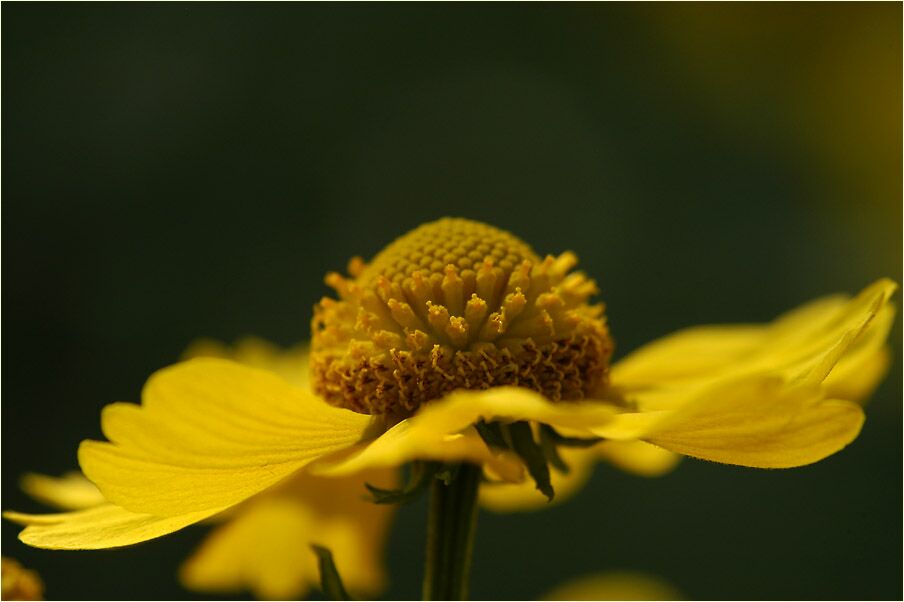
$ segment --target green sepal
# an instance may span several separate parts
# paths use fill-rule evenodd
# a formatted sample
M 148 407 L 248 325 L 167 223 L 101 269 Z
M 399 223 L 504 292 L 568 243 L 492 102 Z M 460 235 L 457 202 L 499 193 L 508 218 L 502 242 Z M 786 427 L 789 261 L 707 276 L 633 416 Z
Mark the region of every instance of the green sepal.
M 594 437 L 592 438 L 583 438 L 563 436 L 556 431 L 553 427 L 543 424 L 541 428 L 545 436 L 551 439 L 553 443 L 557 446 L 585 448 L 591 447 L 604 440 L 603 438 Z
M 549 464 L 564 474 L 568 474 L 571 469 L 560 455 L 554 438 L 549 432 L 554 430 L 547 425 L 540 425 L 539 435 L 541 448 Z
M 382 489 L 365 482 L 365 486 L 371 494 L 369 501 L 378 504 L 406 504 L 415 500 L 428 487 L 435 477 L 442 478 L 439 473 L 443 467 L 441 463 L 417 461 L 411 464 L 410 470 L 407 481 L 403 487 L 398 489 Z M 445 478 L 452 478 L 447 474 Z
M 488 447 L 499 449 L 509 449 L 509 445 L 506 441 L 500 424 L 496 422 L 488 422 L 481 420 L 474 425 L 479 434 Z
M 352 600 L 345 588 L 334 562 L 332 554 L 330 550 L 320 545 L 312 544 L 311 548 L 318 557 L 321 583 L 321 589 L 326 597 L 331 600 L 344 601 Z
M 551 501 L 554 496 L 554 490 L 551 483 L 549 468 L 546 455 L 540 445 L 534 440 L 532 430 L 529 423 L 524 421 L 520 421 L 506 425 L 503 429 L 508 435 L 513 451 L 524 461 L 529 473 L 534 480 L 537 489 Z

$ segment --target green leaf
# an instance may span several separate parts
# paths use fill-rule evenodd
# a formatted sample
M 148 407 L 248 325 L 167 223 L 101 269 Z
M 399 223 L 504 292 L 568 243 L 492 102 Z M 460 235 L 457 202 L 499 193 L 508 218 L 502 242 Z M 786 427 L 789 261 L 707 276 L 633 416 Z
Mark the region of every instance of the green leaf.
M 365 486 L 371 494 L 370 501 L 377 504 L 407 504 L 418 498 L 440 471 L 443 465 L 435 462 L 413 462 L 411 466 L 407 481 L 403 487 L 398 489 L 382 489 L 365 482 Z
M 523 460 L 536 484 L 537 489 L 551 501 L 555 494 L 551 483 L 549 469 L 546 456 L 540 446 L 535 442 L 530 424 L 524 421 L 507 424 L 503 429 L 507 432 L 511 441 L 513 451 Z
M 331 551 L 325 547 L 314 544 L 310 546 L 318 557 L 321 581 L 321 588 L 325 596 L 330 600 L 347 601 L 352 599 L 347 592 L 342 582 L 341 578 L 335 565 Z

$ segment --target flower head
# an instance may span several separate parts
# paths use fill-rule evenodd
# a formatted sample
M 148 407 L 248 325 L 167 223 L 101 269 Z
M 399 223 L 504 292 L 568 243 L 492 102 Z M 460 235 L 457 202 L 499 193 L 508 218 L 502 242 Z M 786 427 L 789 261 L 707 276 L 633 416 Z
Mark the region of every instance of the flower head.
M 400 238 L 369 264 L 353 260 L 349 278 L 327 276 L 341 298 L 321 301 L 315 312 L 311 390 L 270 373 L 225 359 L 193 359 L 154 373 L 144 388 L 140 405 L 117 403 L 106 407 L 101 418 L 107 442 L 84 441 L 79 450 L 80 466 L 109 502 L 105 507 L 49 517 L 14 515 L 28 526 L 19 537 L 35 546 L 58 548 L 114 547 L 156 537 L 220 513 L 300 474 L 336 479 L 421 459 L 482 465 L 485 480 L 499 487 L 486 498 L 498 509 L 538 503 L 528 473 L 548 498 L 554 484 L 576 491 L 593 461 L 607 456 L 641 471 L 655 472 L 671 465 L 671 453 L 751 467 L 780 468 L 810 464 L 842 449 L 857 437 L 865 416 L 857 401 L 877 383 L 887 362 L 885 340 L 895 312 L 889 300 L 896 286 L 888 280 L 878 281 L 853 298 L 837 296 L 816 301 L 763 326 L 702 327 L 681 332 L 644 347 L 608 368 L 612 345 L 601 307 L 587 302 L 597 289 L 583 274 L 570 272 L 576 261 L 570 253 L 542 260 L 525 244 L 503 231 L 465 220 L 439 220 Z M 565 474 L 565 459 L 582 467 Z
M 315 390 L 332 404 L 368 414 L 411 415 L 420 405 L 460 389 L 471 390 L 510 385 L 532 389 L 552 401 L 582 399 L 605 384 L 612 347 L 601 304 L 589 305 L 587 299 L 598 291 L 594 282 L 573 269 L 578 260 L 571 252 L 541 260 L 527 244 L 505 231 L 472 220 L 447 218 L 423 225 L 391 243 L 368 264 L 353 259 L 349 267 L 353 280 L 331 272 L 325 281 L 337 291 L 340 300 L 325 298 L 316 306 L 313 324 L 312 365 Z

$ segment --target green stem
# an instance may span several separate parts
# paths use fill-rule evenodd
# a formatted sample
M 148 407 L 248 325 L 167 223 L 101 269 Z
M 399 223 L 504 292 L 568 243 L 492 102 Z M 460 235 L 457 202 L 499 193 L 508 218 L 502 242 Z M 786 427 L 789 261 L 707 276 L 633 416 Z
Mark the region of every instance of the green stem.
M 423 600 L 466 600 L 468 592 L 468 586 L 477 514 L 477 498 L 481 469 L 475 465 L 465 464 L 459 468 L 453 480 L 448 484 L 438 479 L 432 485 L 427 534 L 426 565 L 423 587 Z

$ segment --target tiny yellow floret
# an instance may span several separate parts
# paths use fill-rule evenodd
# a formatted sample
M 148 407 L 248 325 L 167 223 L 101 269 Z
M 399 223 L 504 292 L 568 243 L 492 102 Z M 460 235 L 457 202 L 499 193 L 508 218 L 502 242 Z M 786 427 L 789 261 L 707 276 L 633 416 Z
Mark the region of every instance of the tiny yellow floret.
M 369 414 L 385 414 L 400 418 L 412 414 L 421 404 L 439 398 L 456 389 L 484 389 L 507 384 L 529 388 L 554 401 L 580 399 L 606 385 L 613 344 L 606 325 L 603 304 L 588 304 L 588 299 L 598 292 L 596 284 L 582 273 L 572 271 L 578 260 L 572 252 L 540 258 L 528 245 L 508 232 L 468 219 L 446 218 L 421 226 L 394 241 L 367 264 L 357 257 L 349 263 L 350 279 L 331 272 L 325 282 L 335 289 L 340 299 L 323 298 L 314 310 L 311 366 L 314 388 L 331 404 Z

